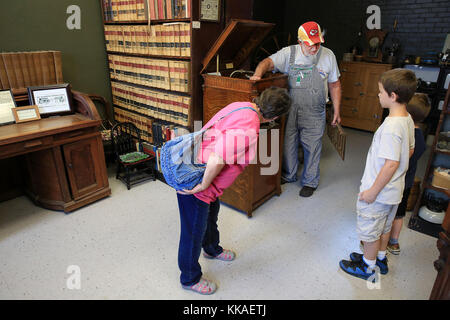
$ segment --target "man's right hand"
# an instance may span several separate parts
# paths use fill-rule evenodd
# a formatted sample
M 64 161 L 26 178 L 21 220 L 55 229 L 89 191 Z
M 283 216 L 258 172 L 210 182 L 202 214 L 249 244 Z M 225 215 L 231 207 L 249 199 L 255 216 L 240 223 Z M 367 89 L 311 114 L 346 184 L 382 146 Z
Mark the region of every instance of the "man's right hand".
M 261 77 L 260 76 L 256 76 L 254 75 L 250 77 L 250 80 L 261 80 Z

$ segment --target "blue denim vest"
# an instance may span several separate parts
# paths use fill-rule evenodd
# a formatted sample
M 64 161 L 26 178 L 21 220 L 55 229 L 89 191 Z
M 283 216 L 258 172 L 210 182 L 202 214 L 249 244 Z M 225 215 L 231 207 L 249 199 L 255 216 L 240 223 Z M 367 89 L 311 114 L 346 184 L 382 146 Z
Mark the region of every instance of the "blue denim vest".
M 253 108 L 247 107 L 242 107 L 234 110 L 223 116 L 207 128 L 196 132 L 177 137 L 165 143 L 162 148 L 160 156 L 161 168 L 164 177 L 167 183 L 176 190 L 190 190 L 202 182 L 204 172 L 207 164 L 197 163 L 197 156 L 200 149 L 203 136 L 204 133 L 219 121 L 234 112 L 243 109 L 250 109 L 256 112 Z

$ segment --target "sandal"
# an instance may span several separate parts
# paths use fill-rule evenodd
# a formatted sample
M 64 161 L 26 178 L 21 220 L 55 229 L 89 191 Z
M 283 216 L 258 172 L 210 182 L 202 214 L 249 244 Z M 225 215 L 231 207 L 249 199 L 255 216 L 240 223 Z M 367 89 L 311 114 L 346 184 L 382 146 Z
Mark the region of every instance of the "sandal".
M 189 286 L 182 285 L 182 288 L 186 290 L 190 290 L 203 295 L 208 295 L 212 294 L 216 291 L 217 287 L 215 283 L 201 277 L 200 281 L 193 285 Z
M 212 256 L 208 254 L 205 252 L 203 252 L 203 256 L 208 259 L 217 259 L 223 261 L 230 261 L 234 260 L 236 255 L 233 251 L 225 249 L 222 250 L 224 251 L 220 254 L 216 256 Z

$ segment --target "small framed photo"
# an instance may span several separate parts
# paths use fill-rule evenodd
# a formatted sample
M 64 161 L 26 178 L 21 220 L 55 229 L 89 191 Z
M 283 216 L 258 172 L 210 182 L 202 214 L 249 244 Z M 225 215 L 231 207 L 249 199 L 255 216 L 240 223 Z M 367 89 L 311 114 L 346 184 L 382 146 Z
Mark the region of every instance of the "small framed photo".
M 29 121 L 37 120 L 41 119 L 38 106 L 36 105 L 29 105 L 31 106 L 17 107 L 12 109 L 16 123 L 28 122 Z
M 58 115 L 70 114 L 74 113 L 73 99 L 71 91 L 70 84 L 59 84 L 43 86 L 28 87 L 29 104 L 34 105 L 38 105 L 40 115 L 43 117 Z
M 11 90 L 0 90 L 0 125 L 2 125 L 14 123 L 14 118 L 13 114 L 12 109 L 16 107 L 16 103 L 12 94 Z

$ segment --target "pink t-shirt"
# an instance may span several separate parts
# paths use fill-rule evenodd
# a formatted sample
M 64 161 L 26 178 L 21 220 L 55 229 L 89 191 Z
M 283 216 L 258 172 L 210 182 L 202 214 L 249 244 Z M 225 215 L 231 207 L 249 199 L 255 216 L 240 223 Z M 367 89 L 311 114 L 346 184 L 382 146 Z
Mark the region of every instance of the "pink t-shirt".
M 207 189 L 201 192 L 194 194 L 195 197 L 209 204 L 214 201 L 223 194 L 224 189 L 228 188 L 249 163 L 256 161 L 255 157 L 260 125 L 259 118 L 257 112 L 249 109 L 244 109 L 233 112 L 219 121 L 206 131 L 197 160 L 202 163 L 207 163 L 210 153 L 213 151 L 224 159 L 225 165 L 221 172 L 218 174 Z M 207 128 L 221 117 L 236 109 L 243 107 L 249 107 L 254 109 L 253 104 L 249 102 L 235 102 L 220 110 L 202 129 Z

